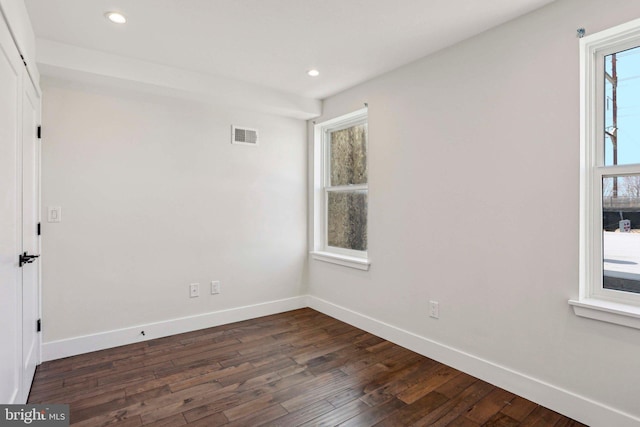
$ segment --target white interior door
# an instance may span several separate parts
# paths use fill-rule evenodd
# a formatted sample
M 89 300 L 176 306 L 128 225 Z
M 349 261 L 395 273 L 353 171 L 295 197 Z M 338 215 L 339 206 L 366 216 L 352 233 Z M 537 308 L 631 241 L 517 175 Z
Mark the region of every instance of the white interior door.
M 40 118 L 40 98 L 29 78 L 28 74 L 24 73 L 22 109 L 22 253 L 33 256 L 39 256 L 40 252 L 39 236 L 37 231 L 39 220 L 39 170 L 40 161 L 37 131 Z M 23 400 L 26 401 L 40 356 L 40 342 L 37 327 L 40 312 L 39 303 L 39 258 L 30 258 L 29 263 L 22 265 L 22 380 Z
M 40 117 L 40 97 L 28 74 L 4 20 L 0 18 L 0 344 L 0 404 L 15 404 L 26 403 L 36 367 L 40 360 L 40 339 L 36 328 L 40 310 L 39 258 L 20 257 L 27 254 L 35 255 L 40 253 L 40 244 L 37 229 L 39 214 L 40 152 L 37 133 Z
M 21 317 L 22 294 L 21 287 L 21 272 L 18 266 L 18 255 L 21 248 L 21 213 L 22 207 L 19 201 L 21 193 L 19 189 L 20 179 L 20 152 L 22 86 L 23 64 L 4 21 L 0 15 L 0 326 L 0 403 L 20 403 L 23 398 L 21 367 L 22 350 L 21 345 L 22 324 Z

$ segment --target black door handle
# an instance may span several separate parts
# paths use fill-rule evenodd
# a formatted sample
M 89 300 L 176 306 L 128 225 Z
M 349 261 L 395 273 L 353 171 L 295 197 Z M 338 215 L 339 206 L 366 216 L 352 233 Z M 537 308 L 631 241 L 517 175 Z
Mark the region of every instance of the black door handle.
M 21 267 L 26 264 L 33 262 L 34 260 L 40 256 L 41 255 L 30 255 L 26 252 L 22 253 L 24 254 L 20 254 L 19 259 L 19 267 Z

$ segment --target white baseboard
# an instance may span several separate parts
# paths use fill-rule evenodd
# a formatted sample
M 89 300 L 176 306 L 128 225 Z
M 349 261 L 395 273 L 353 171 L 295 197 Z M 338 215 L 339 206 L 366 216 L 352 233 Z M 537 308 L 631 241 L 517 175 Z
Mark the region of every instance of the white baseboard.
M 104 349 L 260 317 L 306 307 L 311 308 L 435 360 L 509 391 L 593 427 L 640 427 L 640 419 L 634 416 L 545 382 L 429 339 L 313 296 L 301 296 L 291 298 L 186 317 L 56 341 L 42 344 L 43 362 Z M 142 329 L 146 332 L 144 337 L 139 334 Z
M 404 347 L 415 352 L 440 362 L 558 412 L 592 427 L 640 427 L 640 419 L 631 415 L 537 379 L 426 338 L 313 296 L 307 296 L 307 306 L 349 324 Z
M 42 361 L 48 361 L 100 350 L 197 330 L 284 312 L 306 307 L 306 297 L 300 296 L 291 298 L 235 308 L 186 317 L 173 319 L 131 327 L 61 340 L 42 343 Z M 145 331 L 144 337 L 140 333 L 141 329 Z

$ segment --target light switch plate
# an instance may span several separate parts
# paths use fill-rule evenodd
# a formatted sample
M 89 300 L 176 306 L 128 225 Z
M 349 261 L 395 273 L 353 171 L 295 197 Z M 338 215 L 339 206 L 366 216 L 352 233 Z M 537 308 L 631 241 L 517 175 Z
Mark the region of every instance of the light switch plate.
M 433 318 L 438 319 L 439 317 L 439 302 L 435 301 L 429 301 L 429 316 Z
M 211 294 L 219 294 L 220 292 L 220 281 L 211 281 Z
M 48 208 L 47 215 L 47 219 L 49 223 L 56 223 L 61 222 L 61 207 L 57 206 L 49 206 Z

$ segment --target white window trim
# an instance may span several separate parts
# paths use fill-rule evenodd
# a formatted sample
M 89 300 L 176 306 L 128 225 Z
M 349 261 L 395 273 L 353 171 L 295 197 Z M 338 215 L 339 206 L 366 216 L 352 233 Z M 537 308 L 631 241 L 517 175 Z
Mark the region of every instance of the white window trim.
M 325 187 L 329 159 L 327 133 L 350 127 L 368 121 L 368 109 L 364 108 L 342 116 L 314 125 L 313 148 L 313 229 L 310 255 L 315 260 L 326 262 L 361 270 L 368 270 L 371 263 L 367 251 L 358 251 L 328 246 L 326 239 L 327 220 L 326 213 L 326 207 L 328 192 Z M 368 190 L 368 183 L 364 185 L 355 185 L 334 187 L 329 191 L 343 191 Z
M 313 259 L 316 260 L 335 264 L 357 269 L 366 271 L 369 270 L 370 265 L 370 261 L 366 259 L 354 257 L 327 252 L 319 251 L 310 252 Z
M 580 93 L 581 97 L 580 148 L 580 237 L 579 270 L 579 298 L 568 300 L 576 315 L 589 318 L 640 329 L 640 295 L 603 289 L 601 279 L 603 274 L 602 259 L 602 191 L 601 186 L 603 176 L 640 173 L 640 165 L 627 165 L 603 166 L 603 141 L 604 135 L 603 122 L 598 118 L 603 117 L 603 108 L 604 78 L 599 70 L 604 70 L 604 56 L 636 46 L 640 45 L 640 19 L 638 19 L 580 39 Z

